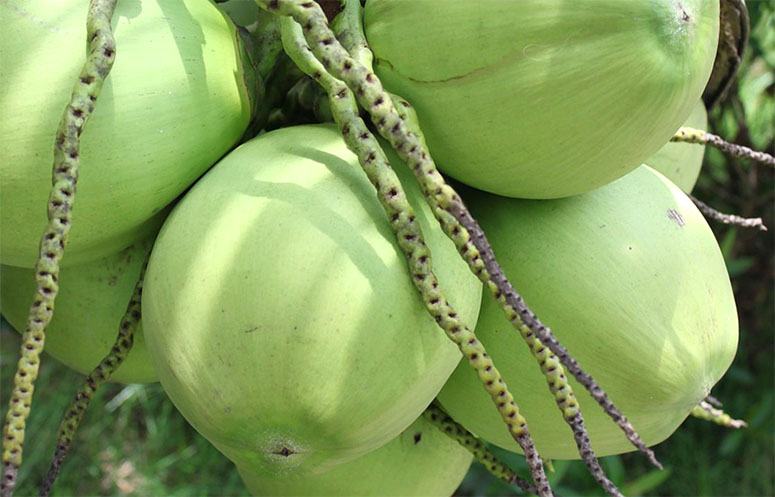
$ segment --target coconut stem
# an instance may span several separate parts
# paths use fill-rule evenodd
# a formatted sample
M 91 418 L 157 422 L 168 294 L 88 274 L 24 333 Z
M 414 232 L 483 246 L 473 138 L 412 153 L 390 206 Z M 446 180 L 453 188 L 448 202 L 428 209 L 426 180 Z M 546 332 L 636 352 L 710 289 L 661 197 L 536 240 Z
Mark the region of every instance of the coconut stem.
M 341 0 L 344 2 L 343 11 L 337 16 L 331 24 L 331 28 L 339 42 L 352 57 L 356 61 L 371 71 L 373 62 L 373 54 L 367 42 L 362 26 L 362 9 L 360 1 Z
M 554 368 L 557 356 L 624 432 L 629 440 L 644 453 L 654 465 L 661 468 L 653 453 L 640 438 L 628 421 L 610 400 L 605 393 L 556 339 L 550 329 L 544 326 L 526 305 L 520 295 L 516 293 L 497 262 L 491 247 L 479 225 L 466 208 L 455 191 L 445 183 L 444 179 L 438 172 L 429 153 L 416 113 L 410 104 L 403 98 L 387 93 L 393 105 L 395 112 L 406 127 L 405 135 L 396 137 L 395 126 L 382 126 L 381 133 L 391 143 L 402 158 L 409 163 L 416 148 L 420 151 L 414 171 L 435 214 L 447 235 L 451 238 L 471 269 L 488 288 L 499 303 L 514 327 L 520 332 L 539 364 L 565 420 L 571 427 L 580 452 L 592 472 L 604 487 L 609 485 L 589 443 L 583 419 L 570 384 L 566 380 L 562 366 Z M 359 50 L 369 52 L 354 62 L 366 62 L 360 70 L 375 79 L 372 86 L 382 88 L 371 68 L 372 55 L 363 33 L 360 2 L 348 2 L 345 11 L 350 14 L 343 19 L 355 24 L 348 31 L 355 34 L 344 39 L 358 43 Z M 533 318 L 526 322 L 520 317 L 528 313 Z M 369 83 L 355 79 L 354 86 Z M 365 98 L 364 107 L 375 100 Z M 411 151 L 402 155 L 402 145 Z M 380 127 L 378 118 L 372 117 L 376 125 Z M 374 90 L 375 98 L 380 98 L 380 93 Z M 444 196 L 443 202 L 439 202 L 438 196 Z M 467 236 L 476 233 L 481 236 Z
M 707 218 L 723 224 L 732 225 L 748 228 L 756 228 L 762 231 L 767 231 L 767 227 L 763 223 L 762 218 L 745 218 L 737 215 L 729 214 L 725 214 L 718 211 L 709 206 L 692 195 L 688 195 L 703 215 Z
M 670 140 L 673 142 L 678 142 L 695 144 L 710 145 L 731 156 L 735 157 L 748 159 L 768 166 L 775 167 L 775 157 L 765 152 L 756 151 L 748 147 L 728 142 L 719 136 L 702 130 L 688 127 L 681 127 Z
M 503 463 L 487 448 L 483 442 L 472 434 L 461 425 L 453 420 L 447 413 L 443 411 L 437 400 L 435 401 L 424 411 L 423 416 L 448 436 L 457 442 L 474 455 L 477 461 L 481 463 L 491 474 L 507 483 L 516 485 L 526 493 L 536 493 L 535 488 L 527 481 L 517 475 L 513 470 Z
M 744 421 L 735 419 L 730 416 L 720 409 L 714 407 L 706 400 L 702 400 L 700 404 L 694 407 L 691 412 L 691 415 L 697 418 L 712 422 L 724 427 L 736 429 L 747 427 L 747 423 Z
M 117 0 L 90 0 L 87 18 L 87 37 L 89 52 L 58 127 L 55 141 L 51 191 L 48 202 L 48 224 L 41 238 L 39 256 L 35 267 L 36 289 L 23 336 L 20 355 L 3 433 L 3 478 L 0 482 L 0 493 L 4 497 L 13 496 L 18 470 L 22 462 L 26 420 L 30 412 L 33 393 L 45 340 L 45 330 L 53 315 L 55 299 L 58 292 L 59 265 L 63 255 L 72 221 L 72 213 L 78 176 L 80 139 L 84 125 L 94 109 L 96 100 L 115 59 L 115 42 L 111 29 L 111 19 Z
M 615 493 L 617 488 L 607 479 L 591 446 L 588 433 L 574 392 L 565 375 L 565 370 L 554 353 L 540 342 L 532 331 L 517 316 L 515 318 L 511 307 L 494 292 L 494 296 L 501 304 L 514 327 L 518 330 L 545 377 L 550 391 L 567 424 L 571 428 L 579 453 L 596 480 L 605 488 Z M 411 133 L 415 134 L 424 145 L 424 139 L 416 113 L 409 103 L 404 100 L 391 95 L 400 116 Z M 458 248 L 472 269 L 478 269 L 479 251 L 475 248 L 460 244 Z M 479 275 L 481 280 L 492 289 L 493 283 L 486 269 Z M 454 219 L 446 230 L 454 232 L 465 228 Z M 471 215 L 467 214 L 474 223 L 466 231 L 471 234 L 481 229 Z
M 374 73 L 351 57 L 328 28 L 324 17 L 315 3 L 296 0 L 258 0 L 259 5 L 269 3 L 269 8 L 285 15 L 291 15 L 302 25 L 303 33 L 313 52 L 325 68 L 352 88 L 363 108 L 367 110 L 381 135 L 390 142 L 398 154 L 413 170 L 437 219 L 446 233 L 453 241 L 473 272 L 483 281 L 507 314 L 510 320 L 528 342 L 537 337 L 541 344 L 536 351 L 548 358 L 551 351 L 574 375 L 622 429 L 633 444 L 646 454 L 652 463 L 661 467 L 651 450 L 647 448 L 629 423 L 591 377 L 581 369 L 577 362 L 527 307 L 522 298 L 514 290 L 495 259 L 492 249 L 478 224 L 470 214 L 457 194 L 443 179 L 418 133 L 414 133 L 401 118 L 388 94 Z M 542 366 L 546 375 L 553 376 L 548 381 L 565 419 L 574 430 L 574 434 L 579 450 L 592 473 L 602 486 L 613 493 L 618 492 L 610 481 L 606 478 L 589 445 L 582 417 L 559 363 L 547 360 Z
M 134 333 L 141 320 L 141 299 L 144 276 L 147 264 L 147 260 L 142 268 L 137 282 L 120 324 L 116 339 L 110 351 L 87 377 L 81 388 L 77 391 L 73 400 L 66 410 L 57 435 L 57 445 L 49 469 L 40 489 L 39 497 L 48 497 L 65 459 L 72 445 L 74 437 L 86 411 L 97 389 L 104 383 L 110 379 L 112 375 L 122 364 L 133 347 L 134 341 Z
M 524 451 L 538 494 L 543 497 L 552 495 L 542 462 L 528 430 L 527 423 L 520 413 L 512 395 L 489 355 L 474 333 L 459 317 L 442 293 L 432 267 L 430 250 L 425 243 L 419 226 L 398 178 L 388 162 L 378 142 L 359 115 L 357 104 L 352 92 L 345 83 L 333 77 L 311 51 L 303 35 L 301 26 L 291 17 L 284 17 L 281 21 L 282 38 L 286 52 L 304 72 L 320 83 L 329 95 L 331 111 L 348 147 L 357 155 L 365 173 L 377 191 L 379 200 L 385 210 L 400 247 L 406 258 L 413 283 L 419 291 L 426 308 L 450 339 L 455 343 L 477 373 L 498 409 L 512 436 Z M 269 7 L 279 7 L 275 2 L 268 2 Z M 279 14 L 287 14 L 282 9 Z

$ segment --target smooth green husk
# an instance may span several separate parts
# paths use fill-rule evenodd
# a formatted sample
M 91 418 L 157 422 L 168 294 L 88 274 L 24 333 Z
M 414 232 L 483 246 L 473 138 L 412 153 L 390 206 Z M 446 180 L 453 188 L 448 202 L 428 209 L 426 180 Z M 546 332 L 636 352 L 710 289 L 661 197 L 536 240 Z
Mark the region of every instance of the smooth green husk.
M 340 465 L 322 474 L 297 478 L 274 475 L 258 474 L 247 468 L 239 468 L 240 475 L 253 496 L 284 496 L 337 497 L 345 495 L 364 497 L 370 496 L 421 497 L 447 497 L 455 491 L 467 472 L 472 460 L 472 455 L 458 443 L 421 417 L 397 437 L 378 449 L 354 460 Z
M 148 220 L 176 197 L 240 138 L 250 119 L 250 104 L 244 78 L 245 72 L 234 26 L 208 0 L 171 1 L 118 2 L 113 24 L 119 54 L 86 131 L 81 138 L 81 171 L 64 265 L 92 261 L 125 248 L 152 230 Z M 33 267 L 40 235 L 46 223 L 46 199 L 51 185 L 52 151 L 58 122 L 83 62 L 86 4 L 75 0 L 60 1 L 55 8 L 47 1 L 0 3 L 0 53 L 4 54 L 0 79 L 0 124 L 0 231 L 0 261 L 11 266 Z
M 61 270 L 59 293 L 57 298 L 55 315 L 47 328 L 45 351 L 67 366 L 88 375 L 110 351 L 119 332 L 119 325 L 125 312 L 142 267 L 152 247 L 155 233 L 161 224 L 161 219 L 157 215 L 154 220 L 155 230 L 152 235 L 119 252 L 98 260 L 67 267 Z M 16 330 L 23 330 L 35 284 L 33 269 L 0 265 L 0 312 Z M 134 339 L 134 346 L 124 362 L 112 375 L 111 381 L 123 383 L 146 383 L 158 381 L 143 339 L 140 325 Z
M 663 174 L 685 192 L 691 192 L 698 179 L 703 162 L 705 145 L 669 142 L 643 163 Z M 708 130 L 707 112 L 703 101 L 698 101 L 684 125 L 695 129 Z
M 736 308 L 724 261 L 710 228 L 690 199 L 662 175 L 644 166 L 610 185 L 583 195 L 554 201 L 531 201 L 508 199 L 470 190 L 464 199 L 485 229 L 504 270 L 534 310 L 538 313 L 634 425 L 645 442 L 651 446 L 667 438 L 706 395 L 730 365 L 735 353 L 738 336 Z M 541 455 L 554 459 L 578 458 L 572 438 L 549 396 L 545 395 L 545 381 L 500 310 L 490 299 L 484 299 L 476 331 L 512 387 Z M 473 433 L 504 448 L 517 449 L 495 414 L 488 409 L 477 380 L 465 367 L 458 367 L 438 397 L 451 416 Z M 633 450 L 623 435 L 587 395 L 577 398 L 583 410 L 594 450 L 601 456 Z
M 246 27 L 257 22 L 259 17 L 263 11 L 258 6 L 253 0 L 229 0 L 219 4 L 218 8 L 227 14 L 231 18 L 233 22 L 239 26 Z
M 440 168 L 453 177 L 476 188 L 508 196 L 527 198 L 555 198 L 581 193 L 606 184 L 632 170 L 659 149 L 685 120 L 700 97 L 712 67 L 718 36 L 719 0 L 497 0 L 482 2 L 451 2 L 447 0 L 368 0 L 364 20 L 367 39 L 375 55 L 374 68 L 388 90 L 409 100 L 415 107 L 431 151 Z
M 368 180 L 336 129 L 330 126 L 301 126 L 277 130 L 244 144 L 221 161 L 181 200 L 163 227 L 152 253 L 143 293 L 143 330 L 163 387 L 188 421 L 236 464 L 271 473 L 304 474 L 322 471 L 384 445 L 411 424 L 434 397 L 460 360 L 460 354 L 428 314 L 417 295 L 387 219 Z M 482 288 L 436 223 L 409 171 L 393 160 L 438 263 L 440 279 L 464 322 L 475 324 Z

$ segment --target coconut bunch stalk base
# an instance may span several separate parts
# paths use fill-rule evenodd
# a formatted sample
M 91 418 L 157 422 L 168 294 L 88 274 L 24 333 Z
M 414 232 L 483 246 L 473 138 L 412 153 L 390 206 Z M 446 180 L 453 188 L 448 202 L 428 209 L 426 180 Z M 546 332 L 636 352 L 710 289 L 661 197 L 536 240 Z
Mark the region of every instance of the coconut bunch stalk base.
M 746 5 L 744 0 L 720 0 L 720 22 L 718 46 L 714 63 L 710 78 L 703 93 L 703 100 L 709 109 L 713 108 L 716 104 L 725 99 L 735 80 L 742 61 L 749 38 L 750 30 L 750 22 Z
M 30 310 L 27 326 L 22 338 L 21 354 L 14 379 L 14 386 L 3 432 L 3 478 L 0 482 L 0 496 L 12 497 L 16 483 L 16 478 L 22 459 L 26 420 L 30 413 L 35 380 L 38 374 L 40 357 L 45 341 L 45 329 L 53 315 L 58 286 L 59 265 L 63 257 L 72 221 L 71 214 L 75 198 L 78 176 L 80 136 L 115 60 L 116 48 L 110 24 L 117 0 L 91 0 L 87 16 L 87 41 L 89 45 L 89 52 L 59 126 L 54 146 L 53 184 L 48 204 L 48 225 L 41 239 L 39 256 L 35 267 L 38 286 Z

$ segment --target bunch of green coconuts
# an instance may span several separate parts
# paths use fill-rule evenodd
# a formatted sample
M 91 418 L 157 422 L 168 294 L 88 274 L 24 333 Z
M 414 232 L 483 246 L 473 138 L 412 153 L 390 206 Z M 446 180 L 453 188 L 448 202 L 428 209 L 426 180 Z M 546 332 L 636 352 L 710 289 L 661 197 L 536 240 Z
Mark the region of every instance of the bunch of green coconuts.
M 271 120 L 303 75 L 280 50 L 278 18 L 251 2 L 232 0 L 219 7 L 207 0 L 118 0 L 112 23 L 117 57 L 81 139 L 81 170 L 53 319 L 47 329 L 45 351 L 69 367 L 88 374 L 108 352 L 147 257 L 141 325 L 126 361 L 113 373 L 112 382 L 160 382 L 186 420 L 233 462 L 253 495 L 451 495 L 468 470 L 473 455 L 421 415 L 436 397 L 446 413 L 483 441 L 520 452 L 473 369 L 427 311 L 374 187 L 335 125 L 307 115 Z M 651 446 L 669 437 L 730 366 L 738 342 L 736 307 L 722 256 L 710 228 L 688 196 L 703 164 L 701 145 L 666 144 L 681 125 L 706 128 L 705 108 L 700 99 L 711 72 L 719 36 L 718 0 L 492 0 L 485 2 L 438 0 L 366 0 L 361 18 L 375 73 L 387 90 L 411 103 L 432 156 L 484 230 L 508 279 Z M 83 63 L 86 7 L 81 1 L 10 0 L 0 4 L 0 49 L 4 62 L 0 77 L 0 244 L 2 315 L 22 332 L 35 287 L 34 268 L 51 180 L 51 152 L 60 116 Z M 409 167 L 381 141 L 431 253 L 438 284 L 450 304 L 487 349 L 527 421 L 538 452 L 546 459 L 578 458 L 577 447 L 527 347 L 439 225 Z M 571 377 L 597 456 L 633 450 L 626 437 Z

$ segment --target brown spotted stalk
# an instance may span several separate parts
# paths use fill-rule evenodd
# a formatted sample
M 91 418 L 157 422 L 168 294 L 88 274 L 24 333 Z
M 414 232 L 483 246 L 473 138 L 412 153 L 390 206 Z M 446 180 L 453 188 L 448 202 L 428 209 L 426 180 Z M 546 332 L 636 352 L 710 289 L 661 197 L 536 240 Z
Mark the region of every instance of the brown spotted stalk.
M 414 171 L 437 217 L 445 231 L 455 243 L 475 274 L 483 281 L 503 307 L 511 321 L 529 344 L 537 338 L 541 343 L 531 347 L 548 379 L 549 385 L 566 421 L 571 425 L 579 451 L 597 481 L 612 495 L 618 495 L 618 490 L 605 476 L 591 448 L 577 401 L 571 392 L 560 363 L 565 364 L 623 430 L 631 441 L 646 454 L 655 465 L 659 464 L 628 422 L 589 375 L 584 372 L 577 363 L 527 307 L 522 299 L 513 289 L 495 260 L 492 250 L 477 223 L 470 215 L 457 194 L 444 182 L 417 133 L 412 133 L 395 109 L 391 97 L 383 89 L 378 79 L 368 68 L 351 57 L 328 28 L 325 18 L 315 3 L 290 0 L 258 2 L 280 14 L 291 16 L 302 25 L 304 35 L 314 54 L 326 69 L 351 87 L 362 106 L 368 111 L 381 134 L 388 139 L 399 155 Z
M 610 485 L 591 447 L 581 411 L 572 388 L 565 375 L 565 371 L 555 355 L 539 341 L 527 326 L 519 320 L 515 322 L 510 309 L 507 309 L 509 319 L 519 332 L 545 376 L 551 393 L 555 399 L 556 404 L 562 413 L 565 421 L 569 424 L 582 457 L 592 473 L 602 486 L 606 487 Z M 391 95 L 401 118 L 406 124 L 410 131 L 416 135 L 424 145 L 424 140 L 414 108 L 404 99 Z M 477 262 L 479 255 L 476 248 L 471 246 L 466 240 L 461 240 L 458 248 L 471 267 L 478 267 Z M 462 230 L 456 219 L 452 218 L 448 229 L 454 234 Z M 489 284 L 485 270 L 480 277 L 484 283 Z
M 475 459 L 480 463 L 493 475 L 501 480 L 518 487 L 526 493 L 532 493 L 536 492 L 530 483 L 517 475 L 513 470 L 503 463 L 489 450 L 483 442 L 472 434 L 461 425 L 453 420 L 441 407 L 435 400 L 423 414 L 424 418 L 429 421 L 451 438 L 456 441 L 474 455 Z
M 570 427 L 577 445 L 580 455 L 599 484 L 612 495 L 616 495 L 617 490 L 607 478 L 592 449 L 581 411 L 572 388 L 565 375 L 565 370 L 554 353 L 546 347 L 541 342 L 506 302 L 498 296 L 496 288 L 494 295 L 506 312 L 510 322 L 519 332 L 539 366 L 547 381 L 548 386 L 565 421 Z M 438 218 L 471 268 L 492 291 L 492 282 L 486 269 L 480 272 L 481 262 L 480 254 L 469 238 L 458 237 L 460 233 L 482 231 L 474 219 L 468 214 L 474 225 L 467 231 L 454 216 L 445 216 L 443 221 L 437 213 Z M 416 113 L 409 103 L 399 97 L 391 95 L 400 117 L 405 123 L 410 132 L 416 135 L 424 146 L 424 138 L 420 128 Z
M 41 486 L 39 497 L 48 497 L 65 459 L 71 448 L 76 432 L 95 393 L 100 386 L 111 378 L 112 374 L 120 367 L 133 347 L 134 341 L 134 333 L 141 320 L 141 302 L 143 282 L 147 261 L 141 270 L 138 281 L 128 304 L 125 314 L 120 322 L 117 337 L 110 351 L 87 377 L 67 409 L 58 431 L 56 448 L 46 476 Z
M 45 339 L 45 330 L 53 315 L 55 299 L 58 292 L 59 265 L 63 256 L 72 220 L 72 213 L 78 176 L 80 137 L 86 122 L 93 111 L 98 95 L 115 59 L 115 43 L 111 29 L 111 19 L 117 0 L 91 0 L 86 21 L 89 52 L 58 127 L 55 141 L 51 191 L 48 202 L 48 223 L 40 242 L 40 252 L 35 268 L 36 288 L 22 340 L 21 350 L 3 433 L 3 476 L 0 485 L 0 493 L 4 497 L 12 496 L 16 483 L 16 477 L 22 460 L 26 423 L 31 407 L 33 392 Z
M 329 95 L 332 114 L 344 137 L 346 144 L 357 156 L 367 176 L 377 191 L 377 196 L 387 215 L 400 247 L 406 258 L 412 280 L 419 292 L 426 308 L 450 339 L 455 343 L 477 373 L 496 406 L 510 433 L 523 450 L 538 494 L 543 497 L 552 495 L 542 462 L 529 433 L 528 427 L 504 381 L 484 347 L 469 327 L 462 321 L 442 293 L 432 267 L 430 251 L 425 243 L 418 223 L 398 178 L 388 162 L 376 138 L 368 129 L 359 115 L 357 104 L 351 90 L 341 81 L 333 77 L 313 55 L 302 34 L 301 27 L 292 19 L 287 17 L 280 20 L 283 43 L 286 52 L 299 66 L 306 73 L 319 82 Z
M 445 231 L 455 243 L 472 270 L 485 284 L 504 309 L 510 321 L 526 340 L 532 339 L 531 333 L 547 348 L 554 353 L 625 433 L 628 439 L 645 454 L 654 465 L 661 467 L 651 450 L 647 448 L 628 421 L 609 399 L 605 393 L 556 339 L 549 328 L 543 325 L 526 305 L 520 295 L 516 293 L 495 259 L 494 254 L 480 227 L 465 207 L 459 197 L 438 172 L 429 154 L 413 110 L 406 100 L 384 92 L 378 79 L 370 69 L 371 55 L 361 57 L 363 62 L 347 57 L 347 52 L 337 48 L 336 41 L 327 43 L 325 26 L 322 26 L 318 51 L 333 52 L 328 59 L 332 68 L 340 67 L 342 77 L 351 76 L 353 86 L 364 90 L 355 92 L 361 94 L 363 107 L 382 109 L 382 114 L 370 111 L 375 123 L 385 138 L 389 139 L 401 158 L 413 165 L 413 169 L 437 217 Z M 569 392 L 562 368 L 558 368 L 553 378 L 547 378 L 556 400 L 561 406 L 565 418 L 574 429 L 577 444 L 587 439 L 583 423 L 575 414 L 578 410 Z M 347 37 L 361 45 L 365 43 L 359 14 L 346 17 L 359 24 L 349 30 L 361 34 Z M 589 465 L 597 466 L 596 473 L 602 474 L 587 441 L 580 449 Z M 359 2 L 348 2 L 344 9 L 360 10 Z M 552 362 L 541 367 L 545 372 L 552 367 Z M 356 72 L 364 73 L 363 80 L 359 80 Z M 372 94 L 366 96 L 366 88 Z M 374 105 L 379 100 L 380 106 Z
M 671 139 L 671 142 L 678 142 L 694 144 L 708 145 L 718 149 L 724 153 L 733 157 L 747 159 L 775 168 L 775 157 L 765 152 L 757 151 L 747 147 L 729 142 L 717 135 L 698 129 L 687 127 L 681 127 Z

